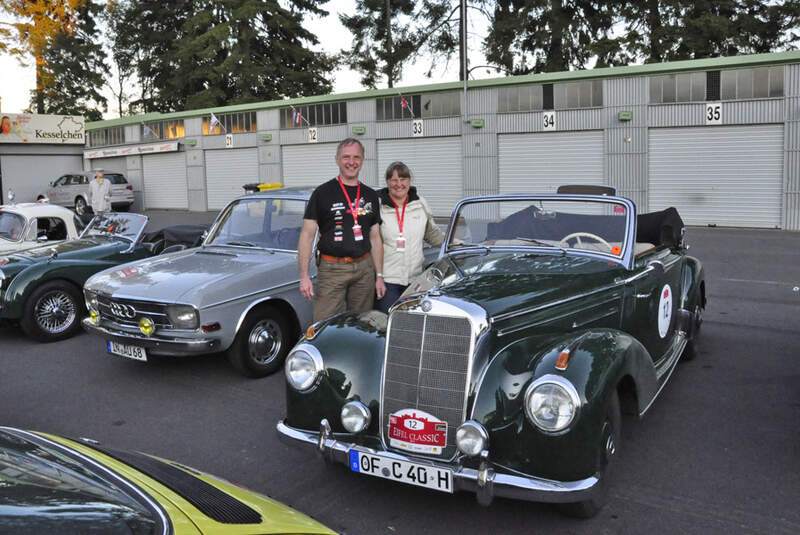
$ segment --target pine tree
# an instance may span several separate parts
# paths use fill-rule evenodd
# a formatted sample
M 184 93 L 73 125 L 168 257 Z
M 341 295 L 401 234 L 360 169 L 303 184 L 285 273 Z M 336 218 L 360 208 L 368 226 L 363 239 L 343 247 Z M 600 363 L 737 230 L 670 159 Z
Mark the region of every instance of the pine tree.
M 43 54 L 44 65 L 42 74 L 44 78 L 42 97 L 44 114 L 82 115 L 88 120 L 102 120 L 102 110 L 107 110 L 107 100 L 100 92 L 108 76 L 108 70 L 104 63 L 105 55 L 99 38 L 97 21 L 104 6 L 96 2 L 89 1 L 76 9 L 76 27 L 72 32 L 58 32 Z

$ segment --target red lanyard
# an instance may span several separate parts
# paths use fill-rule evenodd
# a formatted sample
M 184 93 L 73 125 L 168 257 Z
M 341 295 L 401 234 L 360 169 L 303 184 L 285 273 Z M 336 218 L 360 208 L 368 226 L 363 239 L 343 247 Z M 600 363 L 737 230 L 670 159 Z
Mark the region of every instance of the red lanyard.
M 358 225 L 358 218 L 357 220 L 358 212 L 357 213 L 360 197 L 360 180 L 358 183 L 357 193 L 355 201 L 355 208 L 354 208 L 349 196 L 343 183 L 341 176 L 339 175 L 337 178 L 340 186 L 346 198 L 352 215 L 354 220 L 355 225 Z
M 404 218 L 406 206 L 408 202 L 408 198 L 407 196 L 404 202 L 402 212 L 402 216 L 398 206 L 396 202 L 390 196 L 390 199 L 394 205 L 396 211 L 399 229 L 399 232 L 402 237 L 403 231 Z

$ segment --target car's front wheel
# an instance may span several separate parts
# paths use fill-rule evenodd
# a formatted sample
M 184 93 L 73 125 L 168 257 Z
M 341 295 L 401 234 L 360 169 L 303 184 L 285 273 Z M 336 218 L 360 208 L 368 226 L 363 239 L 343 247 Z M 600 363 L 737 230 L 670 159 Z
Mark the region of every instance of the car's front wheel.
M 24 333 L 32 338 L 41 342 L 51 342 L 71 337 L 80 327 L 80 316 L 84 306 L 82 297 L 79 289 L 71 283 L 64 281 L 51 281 L 41 285 L 35 290 L 25 303 L 23 315 L 20 322 Z
M 611 394 L 606 409 L 606 416 L 603 424 L 597 459 L 599 479 L 597 486 L 597 493 L 593 498 L 579 502 L 559 504 L 559 509 L 563 514 L 577 518 L 592 518 L 602 509 L 606 502 L 610 481 L 610 477 L 614 472 L 614 468 L 619 455 L 619 448 L 621 440 L 621 411 L 618 393 L 614 390 Z
M 77 215 L 82 216 L 87 213 L 87 205 L 85 200 L 81 197 L 77 197 L 75 200 L 75 211 Z
M 270 306 L 263 306 L 255 309 L 248 314 L 238 333 L 234 342 L 227 352 L 228 359 L 239 372 L 250 377 L 263 377 L 278 371 L 281 367 L 290 348 L 290 333 L 288 323 L 278 310 Z

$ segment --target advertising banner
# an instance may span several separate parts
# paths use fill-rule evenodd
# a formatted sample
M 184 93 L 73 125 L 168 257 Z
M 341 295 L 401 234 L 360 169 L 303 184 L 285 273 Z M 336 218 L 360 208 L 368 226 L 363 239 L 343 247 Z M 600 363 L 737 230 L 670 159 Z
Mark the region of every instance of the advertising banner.
M 84 159 L 90 159 L 103 158 L 151 153 L 173 152 L 179 150 L 179 144 L 176 140 L 175 142 L 167 142 L 146 144 L 142 145 L 115 147 L 90 150 L 84 151 Z
M 85 124 L 83 116 L 45 115 L 6 113 L 0 113 L 0 143 L 60 144 L 72 144 L 85 145 Z

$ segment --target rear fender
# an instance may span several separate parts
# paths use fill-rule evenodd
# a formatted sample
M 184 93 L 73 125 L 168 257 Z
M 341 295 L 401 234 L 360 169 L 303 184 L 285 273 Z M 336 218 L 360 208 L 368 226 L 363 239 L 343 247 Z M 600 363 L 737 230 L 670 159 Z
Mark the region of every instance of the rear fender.
M 598 443 L 610 395 L 626 377 L 631 377 L 635 386 L 640 413 L 657 392 L 657 380 L 650 356 L 640 342 L 619 330 L 595 329 L 575 332 L 558 339 L 535 336 L 519 340 L 500 350 L 490 362 L 476 396 L 471 413 L 473 419 L 481 423 L 489 432 L 491 460 L 500 465 L 524 473 L 562 480 L 577 480 L 592 475 L 596 468 Z M 547 434 L 531 423 L 524 411 L 525 393 L 531 383 L 546 375 L 555 375 L 568 380 L 575 388 L 581 401 L 581 406 L 575 420 L 567 430 L 554 434 Z M 555 366 L 561 352 L 567 348 L 571 350 L 567 368 L 562 371 Z
M 313 345 L 322 356 L 324 370 L 318 385 L 308 393 L 297 392 L 287 384 L 287 424 L 301 429 L 318 430 L 321 418 L 328 418 L 334 432 L 340 433 L 345 431 L 341 424 L 340 410 L 347 401 L 359 400 L 369 408 L 372 415 L 372 421 L 365 433 L 378 435 L 380 388 L 384 357 L 387 315 L 377 311 L 346 313 L 335 316 L 315 326 L 315 332 L 311 339 L 302 338 L 301 343 Z

